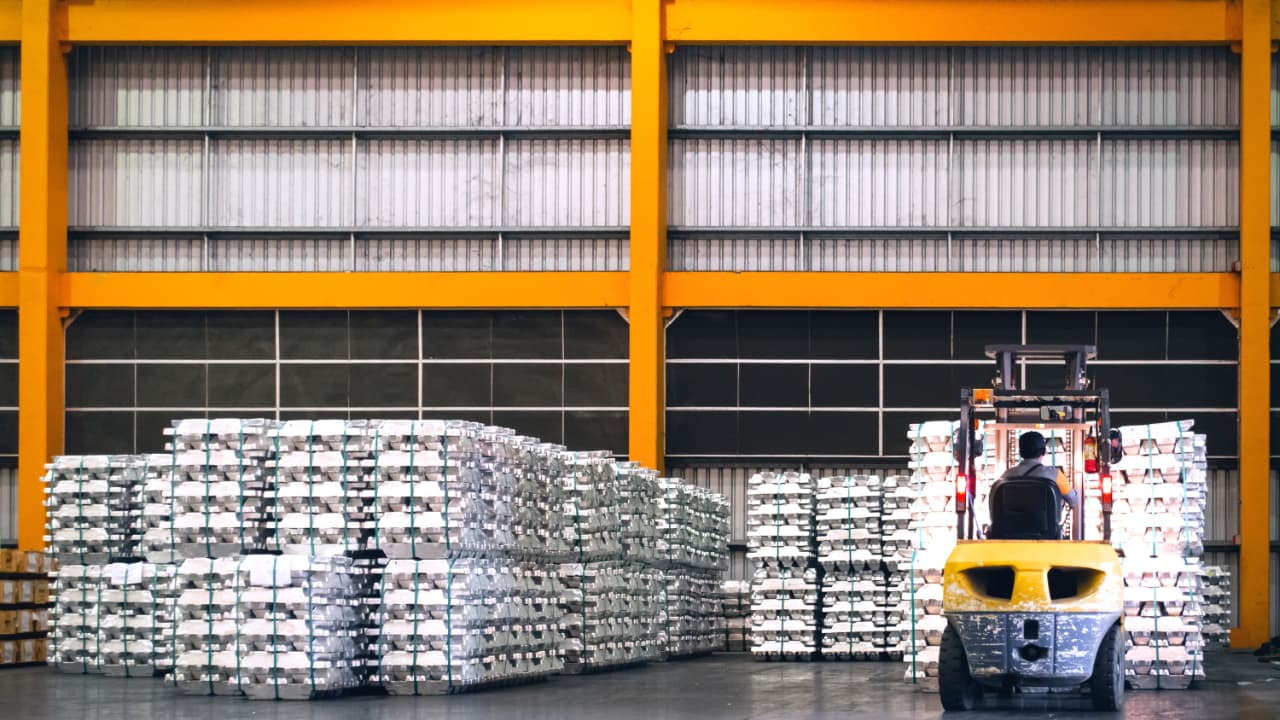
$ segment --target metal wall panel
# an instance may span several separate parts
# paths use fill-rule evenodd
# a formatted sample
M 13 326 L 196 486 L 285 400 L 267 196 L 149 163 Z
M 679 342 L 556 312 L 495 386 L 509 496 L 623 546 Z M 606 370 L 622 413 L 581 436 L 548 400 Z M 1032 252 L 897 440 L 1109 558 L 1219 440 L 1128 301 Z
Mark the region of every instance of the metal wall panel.
M 70 127 L 190 127 L 208 124 L 209 81 L 208 48 L 194 47 L 78 47 L 73 50 L 68 69 L 70 116 Z
M 504 237 L 502 241 L 502 270 L 509 271 L 625 271 L 629 269 L 629 239 L 624 237 L 584 237 L 562 238 L 532 237 Z
M 1239 56 L 1225 47 L 1126 47 L 1098 49 L 1102 56 L 1101 71 L 1102 93 L 1100 124 L 1108 126 L 1154 126 L 1163 127 L 1210 126 L 1239 126 Z
M 9 545 L 17 543 L 17 526 L 18 514 L 17 491 L 17 474 L 15 468 L 0 468 L 0 545 Z
M 621 139 L 573 139 L 513 138 L 506 143 L 503 224 L 508 227 L 623 227 L 629 223 L 629 143 Z
M 947 142 L 940 140 L 891 140 L 815 139 L 810 144 L 808 185 L 809 221 L 802 224 L 820 227 L 927 227 L 945 225 L 947 221 L 948 193 L 947 181 L 948 165 Z
M 355 61 L 353 48 L 303 47 L 280 48 L 258 47 L 219 48 L 214 55 L 212 85 L 213 125 L 240 127 L 332 127 L 353 125 L 355 106 Z
M 0 47 L 0 127 L 18 127 L 20 123 L 20 52 L 17 46 Z
M 1239 142 L 1233 140 L 1139 139 L 1103 140 L 1102 152 L 1100 225 L 1112 227 L 1225 227 L 1238 225 L 1239 197 Z
M 348 139 L 257 139 L 232 137 L 215 139 L 211 145 L 211 225 L 222 227 L 347 227 L 353 223 L 354 208 L 352 146 Z
M 955 125 L 985 127 L 1060 127 L 1089 124 L 1095 121 L 1091 108 L 1096 107 L 1099 87 L 1096 51 L 1088 48 L 1071 47 L 1067 48 L 956 48 L 951 51 L 953 67 L 952 85 L 956 106 Z
M 977 140 L 956 142 L 957 170 L 952 175 L 952 191 L 957 202 L 952 206 L 959 212 L 954 224 L 969 227 L 1083 227 L 1096 224 L 1097 212 L 1091 197 L 1089 180 L 1094 167 L 1091 143 L 1083 140 Z
M 365 272 L 474 271 L 489 271 L 497 269 L 497 252 L 498 242 L 496 237 L 442 237 L 374 236 L 358 238 L 355 245 L 355 270 Z
M 289 235 L 281 236 L 238 236 L 210 237 L 208 244 L 208 270 L 216 272 L 330 272 L 345 271 L 351 268 L 351 243 L 347 237 L 298 237 Z
M 503 70 L 502 49 L 494 48 L 409 47 L 362 49 L 359 73 L 360 82 L 359 125 L 373 127 L 492 127 L 501 125 Z
M 68 242 L 68 271 L 76 272 L 192 272 L 205 270 L 205 243 L 202 237 L 145 236 L 128 237 L 110 236 L 69 237 Z
M 675 226 L 705 227 L 793 227 L 799 224 L 802 204 L 799 198 L 800 140 L 781 138 L 766 139 L 744 138 L 691 139 L 677 138 L 670 141 L 669 223 Z
M 586 126 L 624 126 L 630 124 L 630 56 L 623 47 L 516 47 L 507 49 L 504 124 L 509 127 Z
M 1208 472 L 1204 536 L 1205 542 L 1215 544 L 1238 542 L 1240 530 L 1239 519 L 1240 491 L 1238 470 L 1212 469 Z
M 16 271 L 18 268 L 18 255 L 19 243 L 16 233 L 4 236 L 0 236 L 0 271 Z
M 854 236 L 848 237 L 816 236 L 809 239 L 811 270 L 830 272 L 942 272 L 950 269 L 947 238 L 943 236 L 926 236 L 922 237 L 890 235 L 883 237 Z
M 16 228 L 19 223 L 19 178 L 20 174 L 19 159 L 19 138 L 0 138 L 0 228 Z
M 719 46 L 715 47 L 680 47 L 670 63 L 669 102 L 670 122 L 672 126 L 737 126 L 772 127 L 801 125 L 807 123 L 804 86 L 806 49 L 793 47 L 748 47 Z
M 1098 248 L 1096 236 L 1091 234 L 1048 234 L 1044 235 L 1025 235 L 957 236 L 952 239 L 953 270 L 973 272 L 1082 272 L 1095 271 L 1098 265 Z
M 952 104 L 949 92 L 949 48 L 922 48 L 820 47 L 810 49 L 810 97 L 803 103 L 810 107 L 808 122 L 815 126 L 832 127 L 930 127 L 949 125 Z
M 677 271 L 794 271 L 807 269 L 801 240 L 798 236 L 776 235 L 691 235 L 668 236 L 668 268 Z
M 360 226 L 372 228 L 410 227 L 491 228 L 497 224 L 500 164 L 498 141 L 489 139 L 422 140 L 418 139 L 375 139 L 362 146 L 359 166 Z
M 1103 236 L 1100 242 L 1101 272 L 1233 272 L 1240 256 L 1238 235 L 1153 235 Z
M 753 474 L 761 470 L 757 468 L 733 466 L 721 467 L 689 466 L 689 467 L 668 467 L 667 474 L 672 477 L 679 477 L 690 483 L 720 494 L 728 499 L 730 507 L 730 543 L 746 543 L 748 528 L 747 519 L 747 499 L 748 481 Z
M 1280 141 L 1273 140 L 1271 144 L 1271 203 L 1271 210 L 1270 215 L 1272 227 L 1280 226 Z M 1273 265 L 1273 272 L 1277 267 Z M 1273 253 L 1273 262 L 1276 259 Z
M 68 216 L 71 227 L 193 227 L 202 225 L 205 193 L 203 171 L 203 142 L 196 138 L 122 138 L 74 139 L 70 145 Z

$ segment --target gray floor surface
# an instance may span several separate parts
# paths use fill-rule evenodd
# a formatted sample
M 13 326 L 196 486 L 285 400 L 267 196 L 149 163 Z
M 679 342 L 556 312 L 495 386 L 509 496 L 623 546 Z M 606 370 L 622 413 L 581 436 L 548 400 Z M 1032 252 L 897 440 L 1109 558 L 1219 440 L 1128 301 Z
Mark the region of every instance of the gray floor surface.
M 309 702 L 264 702 L 239 699 L 182 696 L 158 680 L 63 675 L 42 667 L 0 671 L 0 718 L 43 720 L 169 718 L 184 720 L 375 720 L 409 718 L 496 718 L 507 720 L 566 718 L 673 719 L 888 718 L 934 718 L 942 715 L 936 694 L 918 692 L 902 682 L 902 663 L 757 663 L 747 655 L 728 654 L 589 676 L 556 677 L 541 683 L 456 696 L 411 698 L 355 697 Z M 947 717 L 1007 717 L 1068 718 L 1111 717 L 1209 720 L 1219 718 L 1280 718 L 1280 667 L 1259 663 L 1248 654 L 1211 654 L 1206 662 L 1210 678 L 1193 691 L 1128 692 L 1123 715 L 1092 713 L 1084 701 L 1036 697 L 1008 700 L 990 710 Z

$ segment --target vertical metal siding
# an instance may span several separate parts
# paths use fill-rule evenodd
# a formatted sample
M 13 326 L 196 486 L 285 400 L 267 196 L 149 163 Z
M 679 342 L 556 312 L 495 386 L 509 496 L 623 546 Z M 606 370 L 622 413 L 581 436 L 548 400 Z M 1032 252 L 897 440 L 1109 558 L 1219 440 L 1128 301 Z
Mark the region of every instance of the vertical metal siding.
M 496 140 L 484 139 L 422 140 L 374 139 L 361 146 L 359 171 L 359 226 L 373 228 L 402 227 L 482 228 L 495 226 L 498 220 L 496 213 L 499 184 L 499 144 Z
M 1273 140 L 1271 144 L 1271 210 L 1270 215 L 1272 227 L 1280 226 L 1280 141 Z M 1273 265 L 1273 271 L 1277 271 L 1277 266 Z M 1273 253 L 1273 263 L 1277 259 Z
M 18 237 L 16 233 L 4 236 L 0 236 L 0 271 L 16 271 L 18 268 L 18 252 L 19 246 Z
M 950 124 L 951 99 L 948 93 L 950 49 L 944 48 L 878 48 L 822 47 L 811 49 L 810 97 L 806 102 L 813 125 L 828 127 L 933 127 Z
M 948 191 L 947 183 L 948 165 L 947 143 L 943 140 L 884 140 L 816 139 L 810 143 L 809 204 L 810 224 L 819 227 L 927 227 L 945 225 L 947 221 Z
M 498 48 L 413 47 L 409 48 L 372 48 L 361 50 L 359 125 L 373 127 L 493 127 L 501 124 L 502 50 Z
M 618 126 L 630 124 L 630 56 L 623 47 L 516 47 L 507 49 L 505 113 L 505 125 L 509 127 L 584 126 Z
M 75 127 L 188 127 L 207 125 L 210 121 L 206 116 L 208 75 L 208 49 L 196 47 L 80 47 L 74 49 L 69 64 L 70 126 Z
M 772 127 L 801 125 L 807 123 L 803 93 L 803 67 L 806 50 L 794 47 L 680 47 L 670 64 L 669 113 L 671 126 L 737 126 Z
M 1115 227 L 1222 227 L 1238 225 L 1239 195 L 1239 142 L 1231 140 L 1144 139 L 1111 139 L 1103 141 L 1101 183 L 1101 225 Z
M 234 236 L 230 237 L 211 237 L 209 241 L 208 262 L 209 270 L 217 272 L 245 272 L 254 271 L 277 272 L 330 272 L 345 271 L 351 268 L 351 243 L 346 237 Z
M 1225 47 L 1125 47 L 1097 49 L 1102 56 L 1102 93 L 1101 124 L 1111 126 L 1237 126 L 1239 122 L 1239 57 Z
M 1208 472 L 1204 538 L 1207 543 L 1233 543 L 1238 541 L 1240 530 L 1239 519 L 1240 491 L 1238 470 L 1212 469 Z
M 155 236 L 129 237 L 110 236 L 98 237 L 72 237 L 68 241 L 68 269 L 73 272 L 191 272 L 205 270 L 205 243 L 202 237 L 177 237 Z
M 201 225 L 205 191 L 202 170 L 203 145 L 199 139 L 177 138 L 100 138 L 73 140 L 70 145 L 69 196 L 69 224 L 73 227 L 195 227 Z
M 800 144 L 796 139 L 725 138 L 721 139 L 678 139 L 671 140 L 669 202 L 670 224 L 678 226 L 727 227 L 794 227 L 800 223 L 798 195 Z
M 0 544 L 9 545 L 17 542 L 17 524 L 18 517 L 16 469 L 12 468 L 0 468 Z
M 281 48 L 236 47 L 214 49 L 213 88 L 213 125 L 238 127 L 321 127 L 350 126 L 353 118 L 355 87 L 354 49 L 348 48 L 302 47 Z
M 1097 210 L 1090 184 L 1094 171 L 1093 143 L 1085 140 L 1048 140 L 1011 139 L 956 141 L 957 169 L 951 178 L 956 225 L 970 227 L 1085 227 L 1097 224 Z
M 354 199 L 350 194 L 352 166 L 351 141 L 339 139 L 276 139 L 220 138 L 211 142 L 212 204 L 210 211 L 213 225 L 221 227 L 342 227 L 352 225 Z
M 506 143 L 504 215 L 503 224 L 509 227 L 623 227 L 629 223 L 629 143 L 621 139 L 573 139 L 513 138 Z
M 978 272 L 1085 272 L 1097 270 L 1098 262 L 1096 236 L 1083 234 L 1056 234 L 1034 235 L 1022 236 L 959 236 L 952 239 L 953 269 L 957 271 Z
M 943 272 L 951 269 L 948 254 L 948 242 L 945 236 L 925 236 L 893 235 L 882 237 L 855 236 L 843 237 L 822 235 L 809 238 L 811 270 L 827 272 Z
M 0 138 L 0 228 L 16 228 L 19 223 L 19 177 L 20 173 L 19 158 L 19 140 L 15 138 Z
M 376 236 L 357 238 L 355 246 L 354 270 L 364 272 L 474 271 L 489 271 L 497 269 L 497 239 L 493 237 L 421 237 Z
M 20 126 L 20 52 L 17 46 L 0 47 L 0 127 L 12 128 Z
M 629 239 L 620 237 L 584 237 L 562 238 L 528 237 L 505 237 L 502 246 L 502 269 L 506 271 L 625 271 L 629 269 Z
M 1101 241 L 1101 272 L 1233 272 L 1239 257 L 1239 240 L 1237 235 L 1206 236 L 1202 235 L 1127 235 L 1123 236 L 1104 236 Z
M 784 235 L 765 235 L 729 236 L 691 234 L 668 237 L 668 264 L 670 269 L 678 271 L 792 271 L 805 270 L 804 251 L 799 237 Z
M 1096 63 L 1089 48 L 957 48 L 951 51 L 954 65 L 952 89 L 956 110 L 955 125 L 984 127 L 1058 127 L 1086 125 L 1095 121 L 1090 107 L 1096 103 L 1098 88 Z

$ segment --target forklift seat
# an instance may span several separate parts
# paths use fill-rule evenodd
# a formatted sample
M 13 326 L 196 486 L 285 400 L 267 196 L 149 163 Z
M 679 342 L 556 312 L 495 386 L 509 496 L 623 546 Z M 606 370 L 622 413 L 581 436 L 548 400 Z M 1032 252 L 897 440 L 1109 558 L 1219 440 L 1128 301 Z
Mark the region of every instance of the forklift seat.
M 1060 540 L 1063 500 L 1055 482 L 1033 477 L 1009 478 L 994 487 L 990 503 L 992 522 L 988 537 L 992 539 L 1023 540 Z

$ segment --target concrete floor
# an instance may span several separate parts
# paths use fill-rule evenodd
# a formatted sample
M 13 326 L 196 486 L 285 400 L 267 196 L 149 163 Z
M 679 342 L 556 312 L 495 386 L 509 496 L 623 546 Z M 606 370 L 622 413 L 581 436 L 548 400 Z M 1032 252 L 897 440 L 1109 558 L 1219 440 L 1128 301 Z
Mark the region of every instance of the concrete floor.
M 554 678 L 545 683 L 450 697 L 399 698 L 357 697 L 311 702 L 257 702 L 240 699 L 181 696 L 158 681 L 62 675 L 42 667 L 0 671 L 0 718 L 19 720 L 119 720 L 160 717 L 181 720 L 231 720 L 241 718 L 274 720 L 398 720 L 402 718 L 448 718 L 522 720 L 561 718 L 640 720 L 782 718 L 933 718 L 941 715 L 936 694 L 920 693 L 903 684 L 901 663 L 814 663 L 792 664 L 753 662 L 748 655 L 722 655 L 599 675 Z M 1280 718 L 1280 668 L 1256 662 L 1252 655 L 1212 655 L 1206 664 L 1211 678 L 1196 691 L 1129 692 L 1123 717 L 1210 720 L 1221 718 Z M 1087 703 L 1077 700 L 1048 703 L 1042 698 L 1025 698 L 970 716 L 977 717 L 1120 717 L 1089 712 Z

